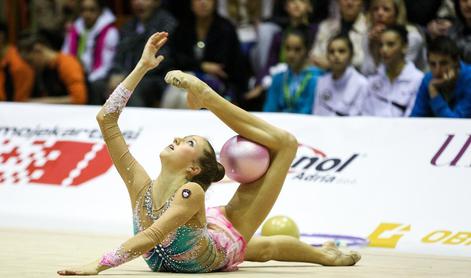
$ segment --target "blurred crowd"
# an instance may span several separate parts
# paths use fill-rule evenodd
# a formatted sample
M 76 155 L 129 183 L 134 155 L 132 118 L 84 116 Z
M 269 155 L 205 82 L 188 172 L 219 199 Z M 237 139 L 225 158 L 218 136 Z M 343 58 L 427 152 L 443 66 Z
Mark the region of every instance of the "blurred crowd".
M 4 12 L 0 26 L 0 101 L 102 105 L 113 90 L 133 68 L 139 59 L 146 40 L 153 32 L 164 31 L 169 32 L 169 41 L 160 52 L 166 58 L 160 66 L 146 75 L 133 94 L 128 106 L 186 109 L 186 93 L 166 85 L 163 78 L 167 71 L 174 69 L 190 72 L 206 82 L 223 97 L 241 107 L 251 111 L 298 113 L 326 116 L 434 117 L 471 118 L 471 48 L 471 0 L 166 0 L 138 0 L 124 1 L 88 0 L 8 0 L 0 5 L 0 12 Z M 11 11 L 23 5 L 25 12 L 16 13 L 22 23 L 21 28 L 12 25 Z

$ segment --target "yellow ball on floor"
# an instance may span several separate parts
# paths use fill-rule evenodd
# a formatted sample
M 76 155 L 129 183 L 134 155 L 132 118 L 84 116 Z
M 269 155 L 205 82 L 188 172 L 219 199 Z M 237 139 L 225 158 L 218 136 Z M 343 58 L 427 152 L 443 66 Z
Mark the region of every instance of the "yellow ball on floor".
M 275 216 L 270 218 L 263 224 L 262 229 L 262 236 L 282 235 L 286 235 L 294 237 L 300 239 L 300 233 L 298 228 L 295 222 L 290 218 L 286 216 L 278 215 L 280 216 Z

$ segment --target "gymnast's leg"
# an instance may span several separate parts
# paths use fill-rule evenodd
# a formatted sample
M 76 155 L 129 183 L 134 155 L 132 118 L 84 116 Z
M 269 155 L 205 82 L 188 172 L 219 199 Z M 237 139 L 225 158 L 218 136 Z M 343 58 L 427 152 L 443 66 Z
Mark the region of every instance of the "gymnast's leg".
M 327 242 L 321 247 L 314 247 L 295 238 L 290 236 L 280 235 L 275 236 L 254 236 L 248 243 L 244 259 L 248 261 L 264 262 L 270 260 L 314 263 L 329 266 L 348 266 L 353 265 L 362 258 L 356 251 L 343 252 L 339 250 L 333 242 Z

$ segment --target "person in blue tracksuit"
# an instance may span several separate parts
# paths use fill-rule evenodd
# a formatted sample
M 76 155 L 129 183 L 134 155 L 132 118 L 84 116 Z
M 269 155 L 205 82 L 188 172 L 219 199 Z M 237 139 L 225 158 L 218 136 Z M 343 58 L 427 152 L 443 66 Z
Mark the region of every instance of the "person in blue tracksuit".
M 283 45 L 285 54 L 286 64 L 287 68 L 273 75 L 271 84 L 268 91 L 263 110 L 266 112 L 285 112 L 292 113 L 311 114 L 315 91 L 318 77 L 323 74 L 322 70 L 313 66 L 307 65 L 308 59 L 308 51 L 310 47 L 310 42 L 306 33 L 301 30 L 293 29 L 286 34 Z
M 461 62 L 459 56 L 459 51 L 454 41 L 446 37 L 438 37 L 429 45 L 428 52 L 428 61 L 431 71 L 424 76 L 410 117 L 434 117 L 457 118 L 471 118 L 471 67 Z

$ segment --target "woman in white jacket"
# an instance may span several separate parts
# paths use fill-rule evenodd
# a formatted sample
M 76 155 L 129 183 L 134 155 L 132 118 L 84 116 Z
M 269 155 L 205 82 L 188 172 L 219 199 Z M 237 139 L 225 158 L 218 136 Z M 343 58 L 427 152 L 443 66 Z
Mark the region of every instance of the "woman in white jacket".
M 318 83 L 316 88 L 315 99 L 313 106 L 313 114 L 325 116 L 356 116 L 360 114 L 363 101 L 366 95 L 367 83 L 366 78 L 357 71 L 352 65 L 352 60 L 354 51 L 354 47 L 348 36 L 344 35 L 337 35 L 330 40 L 327 47 L 327 58 L 331 68 L 331 72 L 319 78 Z
M 69 29 L 66 35 L 62 50 L 65 53 L 76 56 L 81 62 L 85 70 L 90 87 L 89 98 L 91 104 L 102 104 L 106 96 L 101 95 L 104 91 L 105 79 L 111 66 L 112 62 L 119 39 L 119 33 L 115 25 L 116 18 L 113 14 L 106 6 L 105 1 L 101 0 L 83 0 L 81 3 L 81 12 L 80 16 Z

